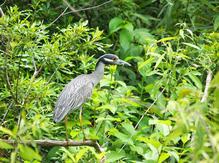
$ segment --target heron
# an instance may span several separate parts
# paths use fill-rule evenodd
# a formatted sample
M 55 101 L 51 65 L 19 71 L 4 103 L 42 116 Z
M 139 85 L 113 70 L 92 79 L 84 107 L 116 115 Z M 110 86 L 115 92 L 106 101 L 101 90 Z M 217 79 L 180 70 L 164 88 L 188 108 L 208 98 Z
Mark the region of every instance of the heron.
M 67 126 L 67 115 L 71 113 L 73 111 L 77 109 L 81 109 L 80 110 L 79 116 L 80 124 L 83 132 L 82 124 L 82 106 L 91 96 L 94 88 L 100 81 L 103 78 L 104 74 L 104 69 L 105 65 L 115 65 L 132 66 L 127 62 L 126 61 L 119 59 L 118 55 L 112 54 L 103 54 L 97 61 L 95 70 L 92 73 L 88 74 L 82 74 L 71 80 L 64 88 L 60 94 L 56 103 L 54 111 L 54 115 L 53 118 L 55 122 L 59 122 L 65 119 L 66 137 L 66 141 L 68 141 Z M 84 139 L 85 135 L 83 131 Z

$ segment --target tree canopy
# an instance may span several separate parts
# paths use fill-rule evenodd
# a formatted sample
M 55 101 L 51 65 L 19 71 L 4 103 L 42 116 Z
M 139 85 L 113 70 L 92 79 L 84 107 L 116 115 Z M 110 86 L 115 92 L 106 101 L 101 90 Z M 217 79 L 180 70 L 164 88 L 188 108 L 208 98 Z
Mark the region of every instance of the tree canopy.
M 122 162 L 174 162 L 217 162 L 219 158 L 219 36 L 219 2 L 215 0 L 113 0 L 106 1 L 100 0 L 93 1 L 83 0 L 33 0 L 27 1 L 5 0 L 0 6 L 0 73 L 0 162 Z M 66 132 L 64 122 L 57 123 L 53 122 L 53 111 L 58 96 L 66 84 L 72 79 L 81 74 L 86 74 L 93 71 L 98 57 L 106 53 L 113 53 L 133 65 L 129 67 L 106 66 L 104 78 L 94 90 L 91 99 L 83 105 L 83 126 L 86 136 L 89 140 L 83 141 L 83 134 L 80 127 L 79 116 L 79 110 L 76 110 L 68 116 L 67 132 L 71 141 L 66 146 L 65 141 Z

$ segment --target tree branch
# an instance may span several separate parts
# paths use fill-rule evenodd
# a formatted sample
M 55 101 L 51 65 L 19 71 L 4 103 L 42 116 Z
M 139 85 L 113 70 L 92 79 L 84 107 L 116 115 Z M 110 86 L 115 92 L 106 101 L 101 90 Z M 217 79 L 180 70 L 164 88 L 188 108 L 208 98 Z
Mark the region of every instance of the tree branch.
M 76 13 L 77 12 L 89 10 L 98 8 L 111 2 L 112 2 L 112 0 L 108 0 L 110 1 L 107 1 L 103 3 L 98 5 L 85 8 L 79 9 L 78 10 L 74 9 L 72 10 L 71 8 L 69 8 L 73 11 L 67 12 L 63 15 L 66 15 L 72 13 Z M 65 1 L 67 0 L 63 0 Z
M 66 11 L 67 11 L 68 7 L 66 7 L 63 11 L 56 19 L 52 21 L 49 25 L 50 26 L 56 22 L 61 16 L 63 16 Z
M 206 83 L 204 92 L 203 96 L 201 100 L 202 104 L 204 102 L 206 102 L 208 95 L 208 91 L 210 83 L 212 79 L 212 72 L 210 69 L 207 74 L 206 81 Z
M 63 1 L 71 10 L 70 14 L 71 13 L 75 13 L 78 17 L 82 17 L 77 11 L 74 7 L 73 8 L 67 0 L 63 0 Z
M 64 141 L 58 140 L 22 140 L 21 142 L 17 142 L 14 140 L 12 140 L 0 139 L 0 141 L 5 142 L 9 144 L 15 145 L 19 143 L 22 144 L 26 144 L 28 145 L 35 144 L 45 147 L 64 146 L 62 147 L 73 146 L 90 146 L 95 148 L 97 152 L 102 153 L 100 152 L 104 152 L 103 148 L 101 147 L 97 141 L 90 140 L 80 141 L 67 140 L 69 141 L 62 140 Z
M 71 13 L 75 13 L 77 16 L 82 17 L 78 12 L 83 11 L 94 9 L 98 8 L 111 2 L 113 1 L 111 0 L 110 0 L 98 5 L 89 7 L 76 10 L 75 8 L 71 6 L 69 2 L 67 0 L 63 0 L 63 1 L 67 6 L 63 11 L 54 21 L 49 24 L 49 26 L 50 26 L 56 22 L 59 18 L 63 16 Z M 71 10 L 72 11 L 66 12 L 69 7 Z
M 4 0 L 4 1 L 0 6 L 0 7 L 4 5 L 6 2 L 6 0 Z

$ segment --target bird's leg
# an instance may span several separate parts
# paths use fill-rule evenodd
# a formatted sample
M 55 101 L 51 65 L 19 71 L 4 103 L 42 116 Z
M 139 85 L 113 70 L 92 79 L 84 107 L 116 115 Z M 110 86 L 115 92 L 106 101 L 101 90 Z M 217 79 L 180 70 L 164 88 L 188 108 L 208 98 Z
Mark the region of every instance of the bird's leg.
M 86 140 L 85 134 L 83 129 L 83 125 L 82 114 L 83 108 L 81 106 L 80 109 L 79 117 L 80 123 L 80 127 L 83 134 L 83 140 Z
M 65 118 L 64 122 L 65 121 L 66 137 L 66 142 L 68 145 L 68 129 L 67 125 L 68 121 L 68 115 L 66 115 Z

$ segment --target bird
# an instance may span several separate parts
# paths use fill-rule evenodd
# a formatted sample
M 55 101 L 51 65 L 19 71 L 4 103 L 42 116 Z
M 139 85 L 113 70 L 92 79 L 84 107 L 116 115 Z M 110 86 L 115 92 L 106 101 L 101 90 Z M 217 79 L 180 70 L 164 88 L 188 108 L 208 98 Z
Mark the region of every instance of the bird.
M 130 66 L 132 65 L 125 61 L 120 59 L 117 55 L 113 54 L 105 54 L 101 56 L 100 56 L 96 64 L 95 70 L 92 73 L 88 74 L 82 74 L 71 80 L 64 88 L 60 94 L 56 103 L 55 106 L 53 117 L 53 119 L 56 123 L 62 121 L 65 117 L 66 129 L 67 127 L 67 115 L 77 109 L 80 109 L 80 113 L 79 118 L 81 124 L 82 118 L 82 106 L 91 96 L 94 88 L 100 81 L 103 78 L 104 74 L 104 69 L 105 65 L 115 65 Z M 68 139 L 67 136 L 67 128 L 66 131 L 66 140 Z

